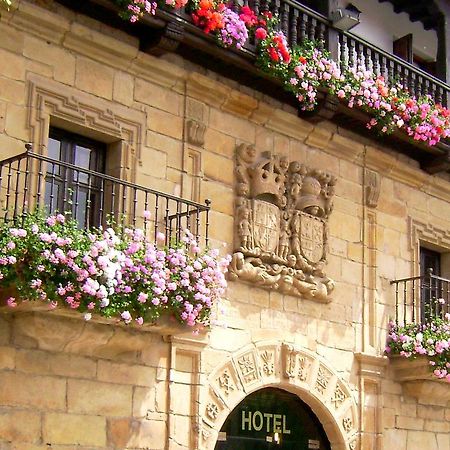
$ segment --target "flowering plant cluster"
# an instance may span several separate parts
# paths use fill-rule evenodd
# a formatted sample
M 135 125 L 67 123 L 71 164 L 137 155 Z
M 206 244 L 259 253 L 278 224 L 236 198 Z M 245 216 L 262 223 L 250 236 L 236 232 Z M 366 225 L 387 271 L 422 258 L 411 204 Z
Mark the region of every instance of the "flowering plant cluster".
M 87 321 L 95 313 L 108 317 L 116 317 L 128 324 L 134 322 L 140 325 L 146 322 L 154 323 L 162 314 L 168 314 L 181 323 L 191 327 L 209 323 L 212 307 L 226 288 L 225 274 L 229 262 L 228 258 L 220 258 L 217 250 L 201 251 L 193 236 L 186 230 L 182 243 L 171 248 L 164 247 L 165 236 L 159 233 L 156 243 L 151 243 L 140 229 L 108 229 L 80 230 L 76 221 L 61 214 L 47 217 L 41 212 L 26 214 L 20 227 L 12 227 L 4 222 L 0 227 L 0 284 L 2 288 L 15 287 L 18 295 L 7 299 L 8 306 L 14 307 L 21 301 L 44 301 L 51 310 L 61 305 L 83 313 Z
M 317 92 L 319 87 L 327 85 L 331 92 L 335 90 L 342 77 L 337 64 L 318 49 L 314 42 L 308 41 L 302 47 L 298 47 L 293 50 L 293 69 L 289 71 L 288 76 L 285 83 L 286 89 L 294 93 L 301 105 L 301 110 L 313 110 L 317 103 Z
M 438 315 L 424 324 L 408 324 L 404 326 L 400 326 L 394 322 L 389 322 L 389 329 L 385 351 L 388 354 L 400 355 L 405 358 L 414 359 L 420 356 L 426 356 L 429 360 L 430 367 L 436 377 L 450 382 L 450 314 L 446 313 L 443 319 Z M 440 299 L 441 304 L 444 299 Z
M 388 134 L 398 129 L 402 130 L 415 140 L 422 141 L 433 147 L 440 139 L 450 137 L 450 111 L 433 101 L 430 96 L 412 97 L 406 89 L 399 84 L 390 85 L 383 77 L 377 77 L 373 72 L 365 69 L 364 62 L 354 67 L 345 67 L 340 69 L 327 53 L 318 49 L 318 43 L 305 40 L 301 46 L 289 47 L 285 35 L 279 30 L 278 18 L 264 10 L 258 18 L 248 6 L 240 7 L 238 11 L 228 7 L 224 0 L 159 0 L 161 6 L 166 5 L 178 8 L 186 5 L 191 12 L 193 22 L 207 33 L 215 34 L 219 44 L 225 47 L 242 48 L 250 35 L 256 39 L 257 47 L 257 65 L 268 74 L 281 81 L 287 91 L 293 92 L 299 101 L 302 110 L 313 110 L 317 103 L 317 94 L 319 89 L 327 90 L 336 95 L 351 108 L 357 107 L 368 113 L 372 117 L 366 127 L 378 129 L 382 133 Z M 135 22 L 144 12 L 154 13 L 155 8 L 144 0 L 114 0 L 124 8 L 122 16 Z
M 223 23 L 223 27 L 219 30 L 218 35 L 218 40 L 221 45 L 225 47 L 235 47 L 239 49 L 245 44 L 248 39 L 248 32 L 246 24 L 240 17 L 239 15 L 230 9 L 225 8 L 222 15 Z
M 406 89 L 398 83 L 390 87 L 382 76 L 377 77 L 370 71 L 353 67 L 344 71 L 340 82 L 334 87 L 333 91 L 340 98 L 346 100 L 350 108 L 356 106 L 369 113 L 372 117 L 367 125 L 369 129 L 376 126 L 382 133 L 391 133 L 397 129 L 401 129 L 415 140 L 423 141 L 432 146 L 439 142 L 441 138 L 447 138 L 450 134 L 450 111 L 440 105 L 435 103 L 429 95 L 418 98 L 412 97 Z
M 153 15 L 156 13 L 157 4 L 155 1 L 143 0 L 116 0 L 116 3 L 124 9 L 120 13 L 120 17 L 133 23 L 138 21 L 145 13 Z

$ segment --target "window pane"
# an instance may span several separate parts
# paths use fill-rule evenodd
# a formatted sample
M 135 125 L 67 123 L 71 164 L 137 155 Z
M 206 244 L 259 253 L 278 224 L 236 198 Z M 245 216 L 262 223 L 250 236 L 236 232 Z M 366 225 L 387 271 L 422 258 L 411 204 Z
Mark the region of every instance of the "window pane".
M 61 141 L 58 140 L 53 138 L 49 138 L 48 147 L 48 154 L 49 158 L 59 161 L 61 160 Z M 55 174 L 56 175 L 60 175 L 60 168 L 58 165 L 54 165 L 49 163 L 47 166 L 47 173 Z
M 83 191 L 79 191 L 77 194 L 77 204 L 73 206 L 75 206 L 74 216 L 76 219 L 78 223 L 80 228 L 84 227 L 86 224 L 86 220 L 87 196 L 87 192 Z
M 81 168 L 90 170 L 91 156 L 92 149 L 76 145 L 74 151 L 74 160 L 73 164 Z M 88 179 L 88 175 L 81 172 L 77 175 L 74 174 L 74 180 L 83 183 L 87 183 Z
M 50 214 L 54 214 L 58 210 L 60 209 L 59 200 L 59 186 L 55 180 L 46 180 L 45 185 L 45 194 L 44 201 L 46 211 Z

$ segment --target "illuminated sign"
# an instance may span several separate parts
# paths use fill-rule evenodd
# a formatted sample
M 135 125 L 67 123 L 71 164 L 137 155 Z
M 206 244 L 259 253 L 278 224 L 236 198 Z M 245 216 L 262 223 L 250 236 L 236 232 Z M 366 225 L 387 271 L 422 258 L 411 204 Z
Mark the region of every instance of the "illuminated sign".
M 215 450 L 330 450 L 330 444 L 321 424 L 309 406 L 296 395 L 281 389 L 270 387 L 249 394 L 230 414 L 222 426 L 216 442 Z
M 259 431 L 263 430 L 267 433 L 274 433 L 276 432 L 284 434 L 291 434 L 291 430 L 287 429 L 286 422 L 287 422 L 286 415 L 282 414 L 276 414 L 257 411 L 252 412 L 250 411 L 242 411 L 241 430 L 255 431 Z

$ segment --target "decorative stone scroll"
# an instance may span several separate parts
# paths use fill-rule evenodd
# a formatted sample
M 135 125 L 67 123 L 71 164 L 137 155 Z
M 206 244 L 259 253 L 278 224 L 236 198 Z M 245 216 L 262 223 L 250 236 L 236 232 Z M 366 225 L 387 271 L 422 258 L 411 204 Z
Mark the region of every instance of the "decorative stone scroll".
M 239 279 L 253 283 L 259 286 L 277 290 L 283 293 L 324 302 L 329 301 L 329 295 L 334 287 L 334 282 L 324 274 L 324 267 L 326 262 L 328 238 L 328 219 L 333 207 L 332 198 L 334 194 L 336 178 L 323 171 L 309 168 L 296 161 L 289 162 L 287 158 L 266 152 L 258 156 L 253 146 L 242 144 L 237 148 L 236 176 L 237 180 L 236 188 L 235 231 L 236 250 L 230 265 L 230 278 L 234 280 Z

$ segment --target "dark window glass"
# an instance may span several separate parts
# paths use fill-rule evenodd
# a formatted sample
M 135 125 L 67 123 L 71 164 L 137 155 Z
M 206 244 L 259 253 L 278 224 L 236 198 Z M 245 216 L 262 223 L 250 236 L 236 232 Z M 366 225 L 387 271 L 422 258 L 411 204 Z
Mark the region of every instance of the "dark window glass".
M 60 212 L 69 213 L 77 220 L 81 227 L 95 226 L 100 225 L 97 212 L 101 209 L 102 202 L 103 180 L 93 172 L 104 173 L 105 165 L 105 144 L 95 141 L 51 127 L 48 145 L 48 156 L 56 161 L 53 163 L 48 163 L 46 173 L 45 203 L 50 213 Z
M 422 322 L 427 321 L 431 318 L 441 313 L 441 307 L 437 300 L 442 296 L 442 284 L 443 283 L 429 275 L 431 274 L 438 277 L 441 275 L 441 256 L 438 252 L 421 247 L 420 252 L 420 267 L 422 279 L 421 292 L 421 316 Z

